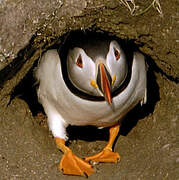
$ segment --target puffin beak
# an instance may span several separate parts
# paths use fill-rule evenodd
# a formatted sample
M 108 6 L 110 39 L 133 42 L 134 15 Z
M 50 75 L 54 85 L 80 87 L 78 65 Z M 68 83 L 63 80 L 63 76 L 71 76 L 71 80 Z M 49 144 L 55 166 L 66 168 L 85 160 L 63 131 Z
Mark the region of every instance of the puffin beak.
M 105 98 L 109 105 L 112 105 L 111 90 L 112 79 L 104 64 L 100 63 L 98 66 L 97 82 L 98 86 L 100 90 L 104 95 Z

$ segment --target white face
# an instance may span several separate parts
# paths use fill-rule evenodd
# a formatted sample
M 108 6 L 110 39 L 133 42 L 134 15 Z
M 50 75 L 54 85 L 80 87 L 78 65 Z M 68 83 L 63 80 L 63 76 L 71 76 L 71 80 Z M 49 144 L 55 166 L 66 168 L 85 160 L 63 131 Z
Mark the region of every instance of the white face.
M 125 79 L 127 75 L 128 71 L 128 64 L 125 55 L 123 51 L 119 45 L 116 41 L 111 41 L 108 54 L 107 53 L 106 64 L 107 65 L 110 75 L 111 73 L 111 77 L 115 75 L 116 77 L 116 79 L 114 83 L 113 82 L 112 91 L 113 91 L 120 86 Z
M 95 63 L 91 60 L 91 58 L 87 56 L 83 49 L 79 48 L 74 48 L 74 49 L 69 51 L 67 59 L 67 65 L 69 78 L 74 86 L 80 90 L 89 94 L 99 96 L 99 94 L 97 90 L 92 86 L 90 85 L 91 81 L 91 80 L 95 80 L 96 74 L 95 75 L 96 69 Z
M 67 68 L 69 78 L 74 86 L 80 90 L 88 94 L 98 96 L 102 96 L 101 91 L 94 85 L 95 84 L 91 85 L 92 80 L 97 86 L 96 82 L 98 66 L 99 63 L 98 58 L 95 63 L 85 52 L 82 48 L 75 48 L 71 50 L 70 50 L 68 54 L 67 61 Z M 111 41 L 107 55 L 103 62 L 113 81 L 111 89 L 112 92 L 120 86 L 125 79 L 126 76 L 128 71 L 128 67 L 124 53 L 117 42 L 115 41 Z M 101 59 L 99 55 L 99 57 L 101 63 Z

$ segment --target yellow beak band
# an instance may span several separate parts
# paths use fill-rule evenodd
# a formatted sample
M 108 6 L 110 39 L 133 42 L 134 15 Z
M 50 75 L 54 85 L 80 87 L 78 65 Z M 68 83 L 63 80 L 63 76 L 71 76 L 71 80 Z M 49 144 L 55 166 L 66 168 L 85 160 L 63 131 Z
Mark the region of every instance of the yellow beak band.
M 91 83 L 91 86 L 95 87 L 93 88 L 98 88 L 98 86 L 94 80 L 91 80 L 90 85 Z
M 116 80 L 116 76 L 115 73 L 112 77 L 112 84 L 113 86 Z

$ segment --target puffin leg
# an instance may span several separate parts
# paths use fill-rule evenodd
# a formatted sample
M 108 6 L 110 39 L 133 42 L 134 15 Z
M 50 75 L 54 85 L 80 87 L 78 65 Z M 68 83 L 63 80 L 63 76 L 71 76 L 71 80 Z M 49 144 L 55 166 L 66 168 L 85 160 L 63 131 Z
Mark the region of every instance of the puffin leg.
M 99 153 L 95 155 L 91 156 L 85 158 L 85 161 L 102 162 L 111 162 L 116 163 L 120 160 L 120 156 L 117 152 L 113 152 L 112 150 L 113 144 L 116 138 L 116 137 L 118 134 L 120 126 L 118 125 L 114 125 L 116 126 L 111 127 L 109 131 L 109 140 L 107 144 L 103 150 Z
M 58 138 L 56 137 L 55 139 L 57 147 L 61 150 L 64 154 L 59 165 L 59 169 L 65 174 L 70 175 L 75 175 L 88 177 L 89 176 L 96 171 L 91 167 L 91 165 L 75 155 L 70 148 L 68 148 L 65 144 L 65 140 L 60 138 Z

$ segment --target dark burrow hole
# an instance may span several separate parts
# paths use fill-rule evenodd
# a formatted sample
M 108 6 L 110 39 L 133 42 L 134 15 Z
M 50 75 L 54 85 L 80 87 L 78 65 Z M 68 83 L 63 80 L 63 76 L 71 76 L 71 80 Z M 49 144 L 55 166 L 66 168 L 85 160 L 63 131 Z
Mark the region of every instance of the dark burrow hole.
M 127 135 L 130 131 L 136 125 L 139 120 L 145 117 L 154 111 L 155 104 L 159 99 L 159 89 L 154 72 L 160 72 L 159 67 L 155 63 L 149 56 L 145 55 L 145 58 L 148 65 L 147 80 L 147 104 L 143 105 L 142 107 L 138 104 L 133 110 L 128 113 L 122 124 L 119 135 Z M 34 117 L 36 117 L 39 112 L 44 114 L 43 108 L 38 102 L 36 90 L 37 85 L 36 81 L 34 77 L 34 70 L 38 63 L 38 60 L 36 60 L 33 66 L 19 84 L 15 88 L 11 95 L 11 99 L 18 97 L 24 100 L 28 105 Z M 69 139 L 72 140 L 76 139 L 80 139 L 88 141 L 103 140 L 108 140 L 108 128 L 100 129 L 95 128 L 97 127 L 88 126 L 86 127 L 70 126 L 66 129 L 69 135 Z M 94 34 L 87 31 L 82 32 L 80 31 L 76 31 L 68 35 L 64 35 L 61 39 L 61 44 L 56 44 L 49 49 L 57 49 L 66 53 L 69 45 L 68 43 L 74 43 L 71 41 L 66 41 L 67 38 L 80 37 L 80 34 L 83 33 L 88 34 L 92 36 Z M 133 51 L 139 51 L 139 46 L 136 45 L 133 40 L 122 40 L 112 35 L 112 37 L 119 42 L 124 51 L 127 56 L 127 58 L 131 58 Z M 109 35 L 105 31 L 103 34 L 104 36 Z M 63 56 L 60 57 L 63 58 Z

